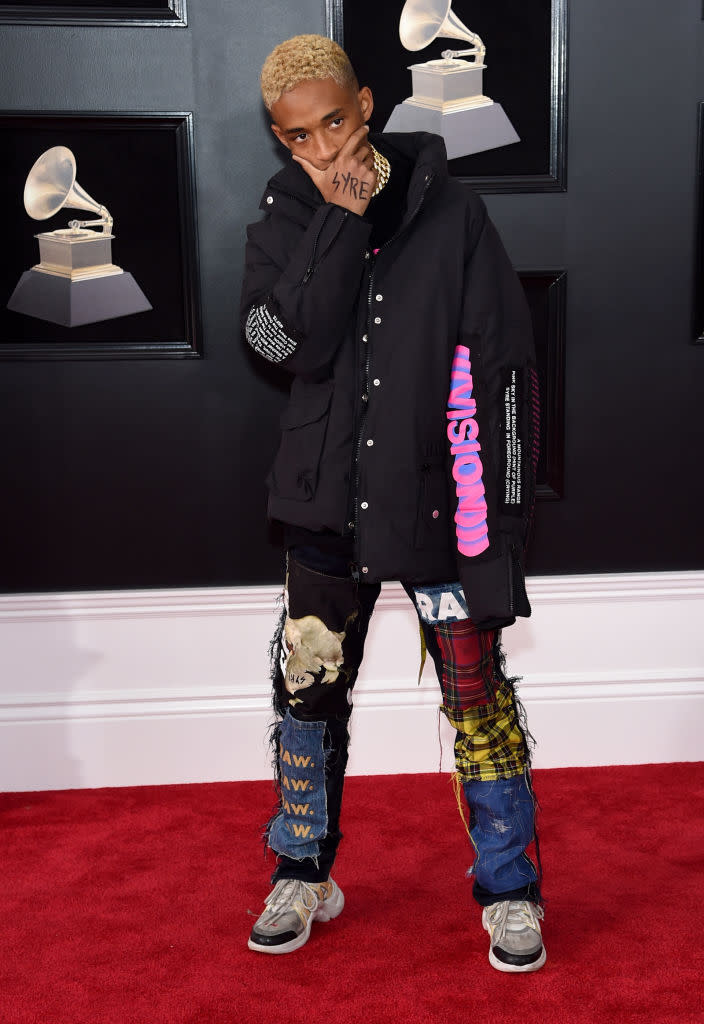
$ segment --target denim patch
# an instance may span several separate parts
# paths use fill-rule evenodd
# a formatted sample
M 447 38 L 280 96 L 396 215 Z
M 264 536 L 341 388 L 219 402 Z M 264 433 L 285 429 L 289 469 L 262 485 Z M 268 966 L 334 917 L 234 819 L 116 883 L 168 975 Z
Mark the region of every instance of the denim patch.
M 288 711 L 281 724 L 278 757 L 280 773 L 281 807 L 271 823 L 268 838 L 269 846 L 276 852 L 297 860 L 307 857 L 317 857 L 319 853 L 319 840 L 327 834 L 327 801 L 325 783 L 325 767 L 324 738 L 326 726 L 324 722 L 308 722 L 294 719 Z
M 469 612 L 464 593 L 460 581 L 450 583 L 414 586 L 413 590 L 416 607 L 419 615 L 423 622 L 432 625 L 443 622 L 452 622 L 465 620 L 469 618 Z
M 463 786 L 470 812 L 470 837 L 476 853 L 476 859 L 470 871 L 482 887 L 492 893 L 501 894 L 535 883 L 537 879 L 536 868 L 524 850 L 534 838 L 534 799 L 526 774 L 492 781 L 466 781 Z

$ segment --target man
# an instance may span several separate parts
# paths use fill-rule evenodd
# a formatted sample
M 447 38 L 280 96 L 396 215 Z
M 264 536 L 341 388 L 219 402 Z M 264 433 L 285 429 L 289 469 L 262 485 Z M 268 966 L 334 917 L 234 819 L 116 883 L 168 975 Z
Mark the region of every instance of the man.
M 313 920 L 326 921 L 340 914 L 345 900 L 330 873 L 341 836 L 339 826 L 351 700 L 370 617 L 383 579 L 400 579 L 413 603 L 441 684 L 444 713 L 456 730 L 456 770 L 470 809 L 469 834 L 475 851 L 473 896 L 483 908 L 482 924 L 490 934 L 490 963 L 503 972 L 533 971 L 544 964 L 538 871 L 525 852 L 534 835 L 534 802 L 530 783 L 528 746 L 511 680 L 504 675 L 498 630 L 530 612 L 523 581 L 522 551 L 532 512 L 537 434 L 537 392 L 529 319 L 522 291 L 481 200 L 448 174 L 443 141 L 429 133 L 368 136 L 373 100 L 369 87 L 360 88 L 345 53 L 326 37 L 305 35 L 285 41 L 268 56 L 262 71 L 262 91 L 275 134 L 292 158 L 269 182 L 261 203 L 266 218 L 249 228 L 241 312 L 247 341 L 260 356 L 292 373 L 291 397 L 282 419 L 282 442 L 268 478 L 270 517 L 285 523 L 287 554 L 285 610 L 273 668 L 280 806 L 267 827 L 267 843 L 278 855 L 272 891 L 248 941 L 252 950 L 286 954 L 307 942 Z

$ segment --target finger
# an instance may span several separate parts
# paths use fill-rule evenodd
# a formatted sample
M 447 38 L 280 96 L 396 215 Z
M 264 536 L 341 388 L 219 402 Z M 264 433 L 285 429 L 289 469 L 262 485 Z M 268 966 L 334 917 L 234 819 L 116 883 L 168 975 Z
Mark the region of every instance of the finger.
M 369 128 L 367 125 L 363 125 L 352 134 L 341 149 L 338 155 L 338 159 L 341 157 L 348 157 L 354 154 L 360 146 L 363 141 L 366 142 L 368 136 Z
M 373 152 L 370 144 L 368 138 L 364 138 L 353 153 L 362 163 L 366 163 L 368 160 L 373 158 Z
M 292 159 L 305 168 L 303 169 L 317 170 L 311 162 L 304 157 L 296 154 L 292 154 Z
M 320 170 L 313 164 L 305 158 L 298 155 L 292 154 L 292 159 L 301 165 L 304 170 L 311 178 L 315 183 L 324 177 L 324 172 Z

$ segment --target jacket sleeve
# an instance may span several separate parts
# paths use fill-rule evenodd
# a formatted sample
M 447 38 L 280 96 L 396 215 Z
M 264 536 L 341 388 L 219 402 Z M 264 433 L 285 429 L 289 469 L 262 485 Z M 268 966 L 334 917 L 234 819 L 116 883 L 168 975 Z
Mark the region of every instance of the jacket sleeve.
M 316 211 L 307 227 L 275 212 L 249 228 L 241 306 L 242 325 L 248 344 L 262 357 L 296 374 L 312 373 L 330 363 L 342 339 L 357 297 L 364 266 L 371 225 L 360 217 L 334 204 L 323 204 Z
M 464 298 L 460 334 L 453 359 L 446 417 L 452 469 L 451 496 L 459 573 L 472 619 L 482 628 L 499 628 L 531 613 L 525 586 L 524 551 L 533 512 L 539 436 L 539 405 L 531 320 L 523 289 L 481 201 L 470 228 L 464 283 Z

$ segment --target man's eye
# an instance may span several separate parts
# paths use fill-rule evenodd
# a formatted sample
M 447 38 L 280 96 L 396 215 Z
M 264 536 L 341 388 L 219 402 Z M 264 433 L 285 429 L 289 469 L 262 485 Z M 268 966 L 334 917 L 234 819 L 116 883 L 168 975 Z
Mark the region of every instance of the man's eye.
M 307 139 L 307 134 L 305 133 L 301 133 L 296 136 L 295 135 L 294 141 L 297 142 L 303 142 Z
M 331 121 L 331 127 L 338 127 L 342 125 L 344 118 L 342 117 L 337 117 Z

